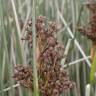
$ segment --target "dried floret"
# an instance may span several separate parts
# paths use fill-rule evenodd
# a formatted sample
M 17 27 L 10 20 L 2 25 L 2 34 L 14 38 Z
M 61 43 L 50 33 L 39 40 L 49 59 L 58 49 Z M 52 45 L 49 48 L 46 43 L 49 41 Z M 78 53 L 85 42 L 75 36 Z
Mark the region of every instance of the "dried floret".
M 15 80 L 20 82 L 20 84 L 26 87 L 31 87 L 32 89 L 32 84 L 33 82 L 32 77 L 33 79 L 32 72 L 32 68 L 28 66 L 18 65 L 17 65 L 14 70 L 14 76 L 13 77 Z
M 41 96 L 61 96 L 59 95 L 71 88 L 75 85 L 74 82 L 73 82 L 69 80 L 69 76 L 65 70 L 61 70 L 61 66 L 60 64 L 61 60 L 64 56 L 64 45 L 62 43 L 58 42 L 57 38 L 54 36 L 58 30 L 58 26 L 57 26 L 56 22 L 50 22 L 47 28 L 45 28 L 45 22 L 46 18 L 42 16 L 39 16 L 36 20 L 36 31 L 37 35 L 36 40 L 37 42 L 35 43 L 39 45 L 37 46 L 36 46 L 40 52 L 38 53 L 40 53 L 37 60 L 38 60 L 37 63 L 39 67 L 37 67 L 37 69 L 39 77 L 39 89 Z M 32 73 L 33 75 L 32 69 L 31 71 L 30 67 L 20 66 L 16 66 L 18 67 L 15 67 L 16 72 L 14 74 L 14 78 L 18 81 L 24 86 L 29 86 L 33 87 L 33 78 Z M 27 40 L 32 46 L 32 30 L 30 30 L 32 25 L 32 19 L 31 21 L 29 20 L 26 26 L 30 29 L 24 30 L 27 32 L 26 35 Z

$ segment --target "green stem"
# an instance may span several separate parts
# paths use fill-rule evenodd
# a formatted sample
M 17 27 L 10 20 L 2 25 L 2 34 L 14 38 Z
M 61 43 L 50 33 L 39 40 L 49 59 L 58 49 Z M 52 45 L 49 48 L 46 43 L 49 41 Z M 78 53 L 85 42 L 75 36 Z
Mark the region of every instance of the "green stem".
M 33 69 L 34 83 L 34 96 L 39 96 L 39 93 L 38 90 L 39 92 L 38 87 L 38 78 L 36 64 L 37 66 L 36 61 L 36 38 L 35 25 L 35 8 L 36 0 L 33 0 L 32 13 L 32 22 L 33 20 L 32 25 L 32 31 L 33 35 L 32 33 L 33 43 L 33 51 L 32 49 L 33 53 L 32 51 L 33 55 Z

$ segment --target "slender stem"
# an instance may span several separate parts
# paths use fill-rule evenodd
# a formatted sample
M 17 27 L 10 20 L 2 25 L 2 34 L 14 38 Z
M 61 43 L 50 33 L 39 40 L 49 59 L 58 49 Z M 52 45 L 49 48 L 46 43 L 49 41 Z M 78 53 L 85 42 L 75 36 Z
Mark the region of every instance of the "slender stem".
M 94 58 L 96 47 L 96 43 L 94 42 L 92 42 L 91 52 L 90 53 L 91 57 L 91 61 L 92 63 Z
M 20 86 L 20 84 L 16 84 L 11 86 L 7 88 L 6 88 L 1 91 L 0 90 L 0 95 L 3 91 L 4 92 L 11 90 L 11 88 L 15 88 Z
M 61 67 L 66 68 L 68 66 L 66 65 L 71 66 L 77 64 L 77 63 L 81 64 L 83 63 L 79 63 L 87 59 L 90 59 L 91 56 L 87 56 L 86 58 L 82 58 L 71 62 L 68 64 L 63 64 L 63 66 Z
M 15 5 L 14 0 L 10 0 L 11 2 L 14 15 L 16 25 L 17 29 L 16 35 L 17 35 L 16 39 L 17 37 L 17 41 L 18 45 L 17 45 L 19 50 L 18 50 L 20 53 L 20 60 L 21 58 L 20 63 L 24 64 L 25 60 L 24 55 L 24 51 L 22 45 L 20 37 L 21 39 L 21 30 L 19 24 L 18 18 Z
M 32 31 L 33 35 L 32 33 L 33 41 L 33 51 L 32 49 L 33 53 L 33 69 L 34 83 L 34 96 L 39 96 L 38 89 L 38 80 L 37 71 L 36 64 L 37 66 L 36 62 L 37 64 L 36 59 L 36 38 L 35 25 L 35 8 L 36 0 L 33 0 L 32 14 L 32 22 L 33 20 L 32 25 Z

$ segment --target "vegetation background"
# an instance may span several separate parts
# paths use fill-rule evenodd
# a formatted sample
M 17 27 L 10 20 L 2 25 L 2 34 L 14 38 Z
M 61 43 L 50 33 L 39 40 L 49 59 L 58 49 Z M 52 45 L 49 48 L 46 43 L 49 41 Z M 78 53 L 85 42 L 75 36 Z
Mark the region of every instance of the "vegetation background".
M 20 27 L 22 23 L 21 21 L 23 21 L 25 25 L 27 21 L 31 15 L 34 20 L 34 16 L 38 17 L 36 16 L 42 15 L 47 17 L 49 21 L 51 20 L 55 20 L 60 23 L 59 24 L 61 28 L 57 35 L 58 35 L 58 40 L 63 42 L 65 47 L 65 53 L 67 62 L 65 62 L 65 57 L 61 62 L 64 67 L 68 67 L 69 71 L 70 79 L 76 82 L 76 87 L 70 91 L 67 95 L 68 96 L 96 96 L 95 83 L 93 88 L 93 85 L 91 85 L 90 80 L 90 70 L 91 66 L 90 61 L 90 50 L 91 42 L 85 37 L 80 34 L 77 29 L 79 25 L 80 26 L 86 25 L 89 19 L 89 12 L 85 5 L 84 4 L 85 0 L 38 0 L 34 3 L 32 3 L 36 0 L 0 0 L 0 96 L 28 96 L 33 96 L 32 95 L 31 91 L 27 89 L 22 87 L 18 84 L 17 85 L 12 77 L 13 75 L 13 69 L 16 64 L 27 64 L 28 60 L 26 59 L 26 55 L 28 51 L 28 50 L 24 44 L 23 45 L 20 38 L 24 35 Z M 18 94 L 16 95 L 16 89 L 19 89 Z M 35 62 L 33 59 L 33 63 Z

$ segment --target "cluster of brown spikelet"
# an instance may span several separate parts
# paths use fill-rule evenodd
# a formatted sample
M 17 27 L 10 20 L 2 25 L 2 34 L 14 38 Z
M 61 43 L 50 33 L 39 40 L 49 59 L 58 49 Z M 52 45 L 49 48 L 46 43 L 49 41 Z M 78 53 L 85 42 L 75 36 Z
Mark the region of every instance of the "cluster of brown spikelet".
M 73 82 L 69 80 L 69 76 L 67 72 L 63 69 L 62 69 L 60 64 L 61 60 L 64 56 L 64 47 L 62 43 L 58 42 L 57 37 L 56 39 L 56 34 L 58 30 L 58 26 L 57 26 L 56 22 L 49 22 L 47 28 L 45 25 L 46 18 L 42 16 L 39 16 L 36 20 L 36 31 L 37 35 L 36 37 L 37 41 L 36 44 L 38 48 L 37 48 L 39 52 L 38 53 L 39 55 L 37 59 L 37 66 L 39 81 L 39 89 L 41 96 L 59 96 L 64 92 L 68 91 L 68 89 L 72 88 L 74 86 L 74 82 Z M 19 81 L 21 84 L 22 85 L 26 87 L 33 88 L 33 82 L 32 77 L 33 79 L 32 73 L 33 73 L 31 68 L 28 66 L 22 66 L 18 65 L 17 67 L 16 65 L 14 72 L 14 76 L 15 80 Z M 25 28 L 26 34 L 26 36 L 21 40 L 27 40 L 28 42 L 29 47 L 32 47 L 32 19 L 29 19 Z
M 96 0 L 87 0 L 86 6 L 87 6 L 90 12 L 90 19 L 88 25 L 83 27 L 79 28 L 80 33 L 83 33 L 81 34 L 86 35 L 90 40 L 91 38 L 91 40 L 96 42 Z
M 79 32 L 83 34 L 85 37 L 86 35 L 88 39 L 91 39 L 92 43 L 91 51 L 90 56 L 91 54 L 91 62 L 93 62 L 95 53 L 96 45 L 96 0 L 87 0 L 87 1 L 86 5 L 90 12 L 90 17 L 88 25 L 84 26 L 79 28 Z

